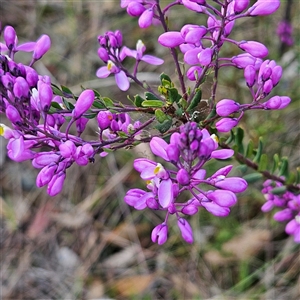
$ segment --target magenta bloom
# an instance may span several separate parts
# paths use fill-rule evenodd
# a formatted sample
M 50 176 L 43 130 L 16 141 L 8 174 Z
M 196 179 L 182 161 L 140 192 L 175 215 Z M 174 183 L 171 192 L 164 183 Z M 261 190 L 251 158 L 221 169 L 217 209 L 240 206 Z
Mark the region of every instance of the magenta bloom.
M 258 0 L 255 4 L 248 9 L 248 12 L 250 16 L 262 16 L 271 14 L 275 12 L 280 6 L 280 0 L 272 0 L 268 1 L 264 0 Z
M 134 168 L 139 172 L 142 179 L 146 180 L 148 192 L 138 189 L 132 189 L 127 192 L 124 199 L 126 203 L 137 209 L 142 209 L 147 208 L 157 210 L 166 211 L 167 213 L 164 224 L 167 224 L 169 214 L 176 216 L 179 229 L 184 240 L 189 243 L 193 243 L 193 235 L 192 228 L 182 215 L 192 215 L 198 212 L 199 207 L 203 207 L 213 214 L 220 217 L 224 217 L 228 215 L 231 207 L 237 202 L 236 193 L 242 192 L 247 188 L 247 184 L 244 179 L 237 177 L 226 178 L 233 166 L 227 166 L 220 169 L 216 172 L 210 178 L 206 178 L 206 172 L 202 167 L 209 159 L 227 159 L 233 156 L 234 151 L 230 149 L 222 149 L 218 150 L 218 144 L 214 135 L 210 135 L 206 129 L 199 130 L 195 122 L 189 122 L 180 127 L 180 132 L 176 132 L 171 135 L 169 143 L 159 137 L 153 137 L 150 142 L 151 151 L 166 162 L 173 165 L 172 169 L 166 168 L 161 164 L 148 159 L 139 158 L 134 161 Z M 165 242 L 167 237 L 167 229 L 160 225 L 153 230 L 152 237 L 152 241 L 160 243 Z M 186 190 L 190 191 L 195 197 L 185 202 L 177 202 L 177 198 Z M 202 185 L 209 185 L 209 189 L 202 190 Z
M 124 71 L 119 68 L 115 65 L 113 61 L 109 60 L 108 59 L 107 66 L 101 67 L 97 70 L 96 75 L 97 77 L 102 78 L 107 78 L 110 74 L 114 74 L 117 85 L 120 89 L 120 90 L 124 91 L 128 90 L 130 85 L 129 82 L 129 81 Z

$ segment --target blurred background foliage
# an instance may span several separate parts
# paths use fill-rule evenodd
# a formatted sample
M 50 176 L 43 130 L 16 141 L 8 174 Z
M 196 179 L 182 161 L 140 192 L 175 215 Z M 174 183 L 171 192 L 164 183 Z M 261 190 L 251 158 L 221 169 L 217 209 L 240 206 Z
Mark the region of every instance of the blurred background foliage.
M 152 157 L 147 146 L 129 151 L 120 151 L 85 167 L 73 166 L 67 173 L 67 179 L 62 194 L 52 198 L 47 195 L 45 189 L 36 189 L 35 184 L 36 171 L 29 162 L 17 163 L 8 160 L 5 153 L 6 140 L 1 139 L 0 176 L 1 184 L 0 205 L 1 227 L 0 241 L 1 253 L 1 290 L 3 299 L 203 299 L 300 299 L 299 258 L 299 247 L 284 232 L 284 224 L 279 224 L 272 220 L 273 213 L 263 214 L 260 209 L 265 200 L 260 192 L 262 182 L 255 183 L 246 192 L 239 196 L 239 201 L 228 218 L 215 218 L 204 210 L 189 220 L 195 231 L 195 241 L 193 245 L 184 244 L 172 217 L 168 242 L 162 246 L 151 243 L 150 236 L 152 228 L 163 220 L 161 214 L 151 211 L 133 211 L 122 200 L 128 188 L 144 187 L 138 175 L 132 168 L 133 159 L 139 157 Z M 40 74 L 49 75 L 54 83 L 68 86 L 76 94 L 83 88 L 95 88 L 103 95 L 122 102 L 126 100 L 128 94 L 133 95 L 142 91 L 133 85 L 127 93 L 120 92 L 114 82 L 114 78 L 96 79 L 95 72 L 102 64 L 97 55 L 98 44 L 97 37 L 109 30 L 122 29 L 125 44 L 131 48 L 135 48 L 136 41 L 141 38 L 147 47 L 147 52 L 165 59 L 165 64 L 159 68 L 141 63 L 141 76 L 155 86 L 159 84 L 158 76 L 162 71 L 170 75 L 176 81 L 175 71 L 167 50 L 157 44 L 157 36 L 162 32 L 158 26 L 142 30 L 137 27 L 137 19 L 129 17 L 116 0 L 98 1 L 93 0 L 55 1 L 40 0 L 10 1 L 0 0 L 0 18 L 2 26 L 11 25 L 15 27 L 20 41 L 35 40 L 44 32 L 52 38 L 52 49 L 35 66 Z M 284 76 L 273 94 L 288 95 L 293 99 L 291 105 L 283 111 L 246 113 L 241 126 L 245 130 L 246 140 L 252 139 L 257 147 L 259 136 L 264 136 L 264 152 L 271 158 L 274 153 L 289 157 L 291 171 L 299 165 L 299 96 L 299 49 L 300 43 L 299 0 L 291 1 L 290 20 L 294 29 L 294 46 L 283 47 L 276 33 L 277 24 L 285 18 L 288 1 L 284 0 L 276 14 L 267 17 L 238 20 L 231 37 L 237 40 L 257 40 L 266 44 L 270 51 L 269 58 L 274 59 L 285 68 Z M 217 99 L 230 98 L 246 104 L 250 96 L 244 83 L 242 71 L 232 68 L 228 68 L 221 71 Z M 169 15 L 169 25 L 177 31 L 185 23 L 205 22 L 206 17 L 178 7 Z M 95 139 L 97 127 L 92 121 L 86 131 L 87 138 Z M 223 49 L 223 57 L 240 53 L 236 47 L 229 45 Z M 203 87 L 203 98 L 209 97 L 211 81 L 210 77 Z M 208 174 L 221 166 L 215 162 L 210 162 L 207 166 Z M 31 59 L 26 55 L 18 53 L 16 57 L 24 63 Z M 243 175 L 245 170 L 236 164 L 233 174 Z M 126 64 L 130 67 L 133 62 L 129 58 Z M 6 122 L 1 115 L 1 122 Z

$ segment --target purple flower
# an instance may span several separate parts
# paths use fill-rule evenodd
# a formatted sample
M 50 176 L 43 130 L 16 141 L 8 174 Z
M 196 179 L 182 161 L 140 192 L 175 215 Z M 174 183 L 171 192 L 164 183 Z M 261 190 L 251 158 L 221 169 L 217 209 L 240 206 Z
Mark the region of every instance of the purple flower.
M 125 202 L 130 205 L 139 209 L 147 208 L 158 210 L 167 211 L 165 223 L 169 217 L 167 216 L 176 214 L 178 221 L 178 225 L 185 240 L 190 243 L 193 241 L 192 229 L 186 220 L 180 217 L 183 215 L 192 215 L 198 212 L 198 208 L 202 206 L 207 210 L 217 216 L 223 217 L 229 214 L 231 206 L 235 204 L 237 200 L 235 193 L 241 192 L 246 189 L 247 184 L 244 179 L 237 177 L 226 178 L 233 166 L 227 166 L 222 168 L 216 172 L 209 178 L 205 179 L 206 175 L 206 171 L 202 168 L 206 161 L 214 158 L 221 159 L 229 159 L 235 152 L 231 149 L 225 149 L 217 150 L 218 145 L 215 135 L 210 135 L 206 129 L 200 130 L 195 122 L 189 122 L 180 127 L 180 132 L 176 132 L 171 135 L 169 143 L 158 137 L 153 137 L 150 142 L 151 151 L 166 162 L 173 165 L 173 169 L 167 169 L 161 164 L 147 159 L 141 158 L 134 160 L 134 167 L 140 174 L 141 178 L 147 181 L 147 189 L 151 192 L 146 192 L 138 189 L 130 190 L 125 197 Z M 182 191 L 190 190 L 194 197 L 186 202 L 176 202 Z M 202 189 L 202 185 L 210 185 L 210 191 Z M 162 227 L 157 227 L 157 231 Z M 215 190 L 211 190 L 212 186 Z
M 125 72 L 116 66 L 113 61 L 109 60 L 108 59 L 107 66 L 101 67 L 97 70 L 96 75 L 97 77 L 102 78 L 107 78 L 110 74 L 114 74 L 117 85 L 120 89 L 120 90 L 125 91 L 129 89 L 130 84 Z
M 187 220 L 186 220 L 182 218 L 178 218 L 177 223 L 179 228 L 181 232 L 182 237 L 185 241 L 189 243 L 193 243 L 193 232 L 191 227 Z
M 158 41 L 162 46 L 172 48 L 176 47 L 185 42 L 184 38 L 183 38 L 181 33 L 176 31 L 169 31 L 164 33 L 159 36 Z
M 227 132 L 229 131 L 236 126 L 237 126 L 238 122 L 239 121 L 235 118 L 223 118 L 216 123 L 216 127 L 219 132 Z
M 152 8 L 148 8 L 150 9 L 147 9 L 141 14 L 139 18 L 138 23 L 141 29 L 142 28 L 146 28 L 150 26 L 151 26 L 154 15 L 153 9 Z
M 269 1 L 263 0 L 258 0 L 254 5 L 249 8 L 247 12 L 248 12 L 250 16 L 262 16 L 271 14 L 275 12 L 280 6 L 280 0 L 273 0 Z
M 47 35 L 42 35 L 37 41 L 34 48 L 33 54 L 32 56 L 35 61 L 41 59 L 44 54 L 50 49 L 51 45 L 51 41 L 49 36 Z
M 80 117 L 90 108 L 94 101 L 95 95 L 93 91 L 91 90 L 84 90 L 80 95 L 77 101 L 76 102 L 75 107 L 72 113 L 73 117 L 76 119 Z
M 238 103 L 233 100 L 229 99 L 224 99 L 220 101 L 219 101 L 216 106 L 216 111 L 218 115 L 223 117 L 228 116 L 233 113 L 237 112 L 239 110 L 240 106 Z
M 60 193 L 63 187 L 64 182 L 66 177 L 66 173 L 61 171 L 57 174 L 54 175 L 49 183 L 48 182 L 47 192 L 50 196 L 54 196 Z
M 164 221 L 164 223 L 157 225 L 152 231 L 151 236 L 152 242 L 156 243 L 156 242 L 160 245 L 164 244 L 166 241 L 167 240 L 168 228 L 167 224 Z
M 155 65 L 159 65 L 163 64 L 164 61 L 161 59 L 151 55 L 144 55 L 146 48 L 144 44 L 141 40 L 138 40 L 136 47 L 136 50 L 132 50 L 126 47 L 123 48 L 124 53 L 125 51 L 126 56 L 130 56 L 135 58 L 138 61 L 144 61 L 150 64 Z
M 268 55 L 268 49 L 262 44 L 258 42 L 254 41 L 243 41 L 239 43 L 239 48 L 247 52 L 253 56 L 257 58 L 262 58 Z

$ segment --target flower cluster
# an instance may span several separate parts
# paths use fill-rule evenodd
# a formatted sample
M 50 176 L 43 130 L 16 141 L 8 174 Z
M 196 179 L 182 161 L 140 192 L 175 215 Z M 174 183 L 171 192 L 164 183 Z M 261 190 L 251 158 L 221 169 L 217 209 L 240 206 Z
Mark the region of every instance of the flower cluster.
M 281 42 L 286 45 L 288 46 L 292 46 L 294 44 L 293 33 L 293 28 L 291 24 L 286 20 L 279 22 L 276 32 L 280 38 Z
M 263 185 L 262 192 L 267 202 L 261 208 L 263 212 L 269 212 L 275 207 L 281 209 L 274 214 L 274 220 L 281 222 L 288 221 L 288 222 L 285 228 L 286 233 L 293 236 L 296 243 L 300 243 L 300 194 L 296 195 L 290 191 L 286 191 L 283 193 L 278 195 L 274 193 L 274 189 L 282 187 L 282 184 L 279 182 L 275 182 L 271 180 L 266 180 Z
M 125 202 L 136 209 L 140 210 L 146 207 L 155 210 L 162 210 L 166 212 L 166 216 L 163 223 L 154 228 L 152 235 L 152 241 L 162 245 L 167 240 L 168 224 L 168 219 L 170 214 L 175 214 L 183 239 L 189 243 L 193 242 L 193 232 L 187 220 L 182 217 L 182 215 L 195 215 L 201 206 L 214 215 L 220 217 L 224 217 L 228 215 L 230 211 L 230 207 L 236 203 L 237 199 L 235 193 L 243 192 L 247 188 L 247 184 L 244 179 L 237 177 L 226 177 L 233 167 L 231 165 L 221 168 L 212 175 L 207 178 L 206 171 L 203 167 L 206 162 L 211 159 L 229 159 L 233 154 L 233 150 L 223 149 L 217 151 L 218 145 L 215 135 L 210 135 L 206 129 L 200 130 L 195 122 L 189 122 L 180 127 L 180 132 L 173 133 L 170 138 L 170 144 L 158 137 L 153 137 L 150 143 L 150 147 L 153 153 L 161 158 L 165 161 L 173 165 L 173 168 L 167 169 L 161 164 L 144 158 L 139 158 L 134 161 L 134 168 L 139 172 L 142 179 L 146 181 L 148 191 L 137 189 L 132 189 L 128 191 L 125 197 Z M 185 191 L 189 191 L 192 196 L 192 198 L 184 202 L 179 202 L 178 198 Z
M 97 37 L 101 48 L 98 49 L 98 55 L 102 61 L 107 65 L 99 68 L 96 73 L 96 76 L 100 78 L 107 78 L 110 74 L 114 74 L 117 86 L 123 91 L 128 90 L 130 85 L 128 77 L 134 79 L 136 76 L 138 65 L 140 61 L 144 61 L 150 64 L 155 65 L 159 65 L 163 63 L 163 60 L 150 55 L 144 55 L 146 48 L 144 44 L 141 40 L 137 41 L 136 50 L 132 50 L 127 47 L 122 45 L 123 40 L 122 33 L 118 30 L 114 32 L 108 31 L 105 35 Z M 121 65 L 123 61 L 127 56 L 132 57 L 137 61 L 135 66 L 133 75 L 129 74 L 127 70 Z
M 0 112 L 5 114 L 7 119 L 11 122 L 12 128 L 0 123 L 0 135 L 8 139 L 7 152 L 10 159 L 19 162 L 31 159 L 33 167 L 41 169 L 36 180 L 36 186 L 41 187 L 47 185 L 47 191 L 49 195 L 54 196 L 61 192 L 66 175 L 66 170 L 74 163 L 83 166 L 94 161 L 94 156 L 99 152 L 101 157 L 106 155 L 105 148 L 109 148 L 117 139 L 119 132 L 126 134 L 134 133 L 141 126 L 140 122 L 131 123 L 130 115 L 123 113 L 112 113 L 104 108 L 98 112 L 97 119 L 100 132 L 99 141 L 87 142 L 80 137 L 84 130 L 89 119 L 84 116 L 92 105 L 95 99 L 95 93 L 91 90 L 84 90 L 77 99 L 72 110 L 67 110 L 64 104 L 64 97 L 54 94 L 49 76 L 39 75 L 32 67 L 33 63 L 40 58 L 49 50 L 51 42 L 49 37 L 44 35 L 36 42 L 30 42 L 19 45 L 15 31 L 10 25 L 4 28 L 4 43 L 0 43 L 1 51 L 8 52 L 8 56 L 0 53 Z M 28 66 L 14 61 L 14 54 L 18 51 L 33 51 L 32 60 Z M 77 135 L 70 134 L 70 129 L 74 123 Z M 49 112 L 52 105 L 61 109 L 61 111 Z M 38 148 L 43 148 L 43 152 L 37 152 Z

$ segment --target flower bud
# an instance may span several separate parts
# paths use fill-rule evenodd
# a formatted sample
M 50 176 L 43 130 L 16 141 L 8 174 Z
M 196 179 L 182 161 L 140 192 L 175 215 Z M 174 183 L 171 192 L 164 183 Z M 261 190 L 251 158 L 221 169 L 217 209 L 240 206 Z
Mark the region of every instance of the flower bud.
M 271 92 L 273 88 L 273 84 L 271 79 L 267 80 L 263 85 L 263 91 L 265 95 L 267 95 Z
M 95 96 L 94 92 L 91 90 L 84 90 L 80 95 L 77 101 L 76 102 L 75 107 L 72 113 L 73 117 L 76 119 L 83 115 L 91 106 L 93 104 Z
M 52 89 L 50 85 L 45 83 L 41 83 L 38 90 L 40 102 L 41 107 L 44 112 L 47 112 L 50 108 L 53 95 L 53 93 Z
M 153 20 L 154 13 L 152 8 L 149 8 L 143 12 L 139 18 L 138 23 L 140 27 L 141 28 L 145 28 L 149 27 L 152 23 L 152 18 Z
M 29 87 L 27 81 L 22 77 L 17 77 L 15 80 L 14 86 L 13 88 L 13 92 L 16 98 L 22 99 L 20 98 L 24 97 L 27 98 L 29 94 Z
M 187 204 L 189 205 L 184 206 L 181 211 L 184 214 L 189 215 L 193 215 L 197 213 L 198 211 L 198 207 L 196 205 L 192 204 Z
M 182 237 L 185 241 L 189 243 L 193 243 L 193 232 L 191 227 L 187 220 L 186 220 L 182 218 L 178 218 L 177 223 L 178 226 L 181 232 Z
M 282 67 L 278 65 L 276 66 L 272 69 L 272 73 L 271 77 L 273 84 L 273 86 L 276 86 L 280 80 L 282 75 Z
M 177 145 L 171 144 L 166 147 L 166 152 L 169 160 L 167 161 L 176 162 L 177 164 L 180 155 L 180 151 Z
M 6 117 L 14 124 L 21 123 L 22 121 L 19 111 L 15 107 L 11 105 L 7 105 L 6 109 L 5 113 L 6 111 Z
M 216 127 L 219 132 L 227 132 L 229 131 L 236 126 L 237 126 L 238 122 L 239 121 L 235 118 L 223 118 L 216 123 Z
M 280 0 L 274 0 L 270 1 L 262 0 L 258 0 L 255 4 L 248 9 L 248 11 L 247 11 L 250 16 L 262 16 L 271 14 L 274 12 L 279 8 L 280 4 Z
M 38 175 L 36 179 L 36 184 L 39 188 L 49 183 L 53 177 L 55 172 L 57 169 L 57 164 L 50 164 L 41 169 L 41 170 Z
M 236 195 L 232 192 L 227 190 L 216 190 L 214 191 L 206 194 L 207 198 L 213 201 L 220 206 L 225 207 L 230 207 L 236 204 L 237 200 L 237 199 Z
M 109 56 L 106 49 L 105 49 L 101 47 L 98 49 L 98 55 L 101 60 L 105 63 L 107 63 L 108 59 L 109 61 Z
M 113 120 L 113 116 L 111 112 L 109 111 L 100 111 L 97 116 L 98 125 L 101 130 L 103 130 L 107 129 L 110 125 L 112 120 Z
M 139 16 L 146 10 L 144 6 L 140 3 L 135 1 L 133 1 L 129 3 L 127 7 L 127 13 L 131 16 L 135 17 Z
M 199 77 L 202 72 L 202 68 L 198 66 L 191 66 L 193 67 L 189 68 L 186 74 L 186 76 L 187 76 L 189 80 L 194 81 L 196 81 Z
M 200 64 L 204 66 L 208 66 L 211 62 L 213 53 L 213 50 L 211 48 L 207 48 L 203 50 L 198 54 L 198 57 Z
M 289 208 L 287 208 L 275 213 L 273 217 L 274 219 L 275 220 L 280 222 L 290 220 L 293 218 L 293 213 L 291 209 Z
M 158 41 L 162 46 L 172 48 L 176 47 L 185 42 L 180 32 L 174 31 L 169 31 L 164 33 L 159 36 Z
M 228 99 L 224 99 L 220 101 L 219 101 L 216 106 L 216 111 L 218 115 L 224 117 L 229 115 L 233 113 L 238 111 L 240 107 L 240 105 L 236 102 L 234 100 Z
M 253 56 L 258 58 L 262 58 L 268 55 L 268 49 L 261 43 L 254 41 L 243 41 L 239 43 L 239 48 L 247 52 Z
M 231 178 L 226 178 L 223 180 L 219 181 L 215 183 L 215 186 L 219 188 L 228 190 L 233 192 L 236 193 L 242 192 L 246 190 L 248 185 L 246 181 L 243 179 L 239 177 L 229 177 Z
M 188 172 L 184 169 L 180 169 L 177 173 L 176 178 L 178 182 L 178 183 L 184 186 L 189 184 L 190 182 L 190 177 Z
M 156 242 L 160 245 L 164 244 L 166 241 L 167 240 L 168 228 L 167 224 L 165 222 L 161 224 L 156 226 L 152 231 L 151 236 L 152 242 L 156 243 Z
M 246 81 L 248 87 L 251 88 L 254 84 L 256 80 L 256 71 L 253 65 L 248 65 L 244 70 L 244 77 Z
M 10 51 L 15 47 L 16 43 L 16 33 L 15 29 L 11 26 L 6 26 L 4 30 L 3 36 L 7 47 Z
M 50 49 L 51 45 L 51 41 L 49 36 L 47 35 L 42 35 L 37 41 L 35 47 L 34 46 L 34 51 L 32 56 L 34 60 L 38 60 Z
M 234 65 L 239 68 L 244 68 L 250 65 L 254 66 L 256 62 L 256 58 L 251 55 L 247 53 L 243 54 L 241 54 L 233 57 L 231 60 Z
M 250 0 L 235 0 L 234 6 L 234 10 L 235 14 L 238 14 L 245 10 L 248 6 L 250 2 Z
M 66 177 L 66 173 L 62 171 L 59 173 L 54 175 L 50 182 L 49 183 L 47 188 L 47 192 L 50 196 L 54 196 L 60 193 L 63 187 L 64 182 Z

